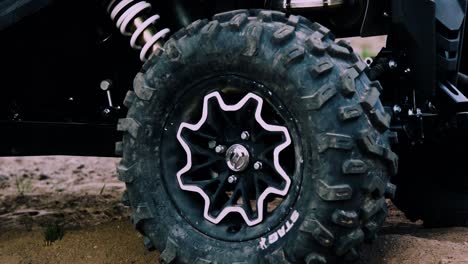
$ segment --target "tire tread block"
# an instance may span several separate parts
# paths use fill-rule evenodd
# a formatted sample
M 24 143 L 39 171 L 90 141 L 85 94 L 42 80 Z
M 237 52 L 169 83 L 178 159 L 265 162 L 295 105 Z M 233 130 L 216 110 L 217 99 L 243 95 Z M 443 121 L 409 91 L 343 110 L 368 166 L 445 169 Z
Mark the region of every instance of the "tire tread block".
M 149 87 L 145 85 L 144 74 L 140 72 L 136 76 L 133 83 L 134 91 L 136 95 L 140 100 L 147 101 L 151 100 L 156 90 Z
M 349 97 L 353 96 L 356 92 L 356 79 L 359 75 L 359 74 L 354 68 L 350 68 L 343 73 L 340 78 L 341 78 L 342 88 L 342 92 L 344 96 Z
M 128 166 L 123 165 L 122 162 L 117 166 L 118 178 L 119 180 L 126 183 L 132 183 L 135 179 L 135 175 L 137 175 L 138 166 L 139 166 L 138 162 Z
M 150 206 L 145 202 L 143 202 L 138 204 L 136 208 L 132 214 L 131 219 L 134 226 L 137 230 L 139 230 L 140 224 L 145 220 L 152 219 L 154 216 L 152 212 L 151 211 Z
M 126 132 L 134 138 L 137 138 L 139 133 L 140 127 L 140 125 L 135 119 L 131 118 L 122 118 L 124 119 L 119 119 L 117 129 L 119 131 Z
M 168 239 L 166 243 L 166 247 L 165 248 L 162 252 L 159 259 L 161 264 L 171 264 L 176 263 L 176 262 L 178 247 L 176 243 L 170 239 Z
M 350 185 L 346 184 L 334 185 L 329 185 L 322 180 L 319 180 L 317 184 L 317 193 L 322 200 L 327 201 L 337 201 L 348 200 L 352 197 L 353 191 Z
M 332 246 L 335 239 L 334 236 L 331 231 L 330 231 L 316 219 L 310 216 L 307 216 L 300 228 L 302 232 L 310 234 L 315 240 L 323 246 L 328 247 Z
M 326 258 L 321 255 L 315 253 L 311 253 L 306 256 L 305 261 L 306 264 L 325 264 L 327 263 Z
M 283 44 L 290 40 L 294 37 L 295 32 L 295 28 L 292 26 L 288 25 L 284 25 L 284 26 L 276 31 L 273 35 L 273 42 L 277 44 Z
M 258 48 L 261 46 L 260 43 L 263 33 L 263 26 L 258 24 L 255 24 L 248 26 L 246 32 L 246 37 L 247 41 L 245 51 L 244 49 L 243 55 L 251 57 L 258 53 Z
M 312 35 L 307 38 L 305 42 L 306 46 L 311 53 L 318 56 L 323 55 L 324 55 L 327 48 L 327 44 L 325 44 L 321 39 L 325 36 L 324 35 L 318 32 L 314 32 Z
M 321 108 L 325 103 L 334 97 L 337 92 L 336 88 L 332 85 L 330 84 L 326 84 L 323 86 L 317 91 L 311 95 L 305 95 L 301 97 L 301 99 L 306 101 L 308 110 L 317 110 Z
M 311 67 L 310 72 L 310 73 L 313 78 L 318 78 L 316 77 L 322 76 L 326 74 L 331 72 L 334 67 L 330 60 L 326 59 L 322 59 L 324 60 L 319 60 L 315 65 Z
M 362 243 L 364 239 L 364 233 L 361 229 L 357 229 L 345 236 L 341 237 L 337 243 L 336 249 L 336 253 L 338 256 L 342 256 L 350 250 L 356 246 Z
M 235 15 L 229 22 L 230 29 L 231 28 L 235 30 L 239 30 L 247 23 L 248 19 L 248 15 L 244 13 L 242 13 Z
M 340 107 L 339 110 L 339 114 L 340 120 L 344 121 L 348 120 L 355 119 L 359 118 L 362 114 L 363 113 L 362 109 L 359 105 L 356 105 L 352 106 L 348 106 Z
M 350 57 L 352 53 L 346 48 L 337 44 L 333 43 L 332 44 L 328 46 L 328 53 L 332 56 L 336 57 L 337 58 L 345 59 L 350 58 Z
M 318 140 L 319 148 L 319 152 L 322 153 L 329 149 L 333 149 L 350 150 L 352 149 L 354 144 L 353 140 L 351 136 L 339 134 L 331 133 L 327 133 L 319 136 Z
M 332 215 L 332 221 L 337 225 L 349 228 L 351 227 L 355 227 L 359 225 L 359 218 L 358 214 L 354 211 L 347 211 L 339 209 L 336 209 Z
M 361 208 L 361 213 L 363 217 L 363 219 L 368 219 L 370 218 L 378 212 L 386 203 L 384 198 L 381 198 L 377 200 L 369 198 L 370 199 L 366 199 L 362 207 Z
M 351 159 L 345 161 L 342 166 L 342 172 L 345 174 L 363 174 L 367 172 L 368 168 L 367 164 L 364 161 L 355 159 Z

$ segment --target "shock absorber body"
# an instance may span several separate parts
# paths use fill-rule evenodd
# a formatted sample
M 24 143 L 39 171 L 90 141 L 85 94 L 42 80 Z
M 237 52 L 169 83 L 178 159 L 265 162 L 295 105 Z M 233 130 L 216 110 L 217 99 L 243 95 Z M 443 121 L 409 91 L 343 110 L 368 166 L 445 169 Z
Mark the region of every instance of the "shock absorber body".
M 151 4 L 145 1 L 137 0 L 112 0 L 107 6 L 107 11 L 119 30 L 123 35 L 130 36 L 130 44 L 132 48 L 140 50 L 140 61 L 146 61 L 150 56 L 150 55 L 158 49 L 162 49 L 164 39 L 169 35 L 170 31 L 168 28 L 160 29 L 154 25 L 161 18 L 158 14 L 150 15 L 151 8 Z

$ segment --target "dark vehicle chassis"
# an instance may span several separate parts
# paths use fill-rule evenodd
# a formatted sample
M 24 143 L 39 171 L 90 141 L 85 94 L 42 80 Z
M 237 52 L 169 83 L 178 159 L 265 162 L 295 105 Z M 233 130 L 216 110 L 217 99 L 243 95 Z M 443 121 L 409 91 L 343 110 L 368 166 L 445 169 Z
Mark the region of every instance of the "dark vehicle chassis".
M 2 14 L 0 24 L 4 32 L 0 46 L 3 68 L 0 84 L 3 88 L 0 107 L 2 134 L 0 146 L 0 155 L 79 155 L 114 156 L 114 144 L 122 136 L 115 130 L 117 119 L 125 115 L 125 108 L 121 103 L 140 65 L 136 55 L 127 48 L 127 39 L 119 35 L 107 19 L 104 9 L 95 3 L 82 2 L 73 4 L 62 1 L 24 1 L 14 12 Z M 462 56 L 465 8 L 467 2 L 459 0 L 459 5 L 454 5 L 447 1 L 411 1 L 397 0 L 384 2 L 356 0 L 348 5 L 367 5 L 367 12 L 348 12 L 344 9 L 329 8 L 326 12 L 287 10 L 283 11 L 301 14 L 330 28 L 337 37 L 366 36 L 389 34 L 387 46 L 375 59 L 369 74 L 371 79 L 379 79 L 385 89 L 383 104 L 394 110 L 393 127 L 401 139 L 413 142 L 423 142 L 435 128 L 429 127 L 435 115 L 443 115 L 443 120 L 460 127 L 466 127 L 468 100 L 465 96 L 468 79 L 461 74 L 468 66 Z M 163 24 L 175 29 L 188 25 L 191 21 L 229 10 L 247 8 L 276 8 L 282 4 L 277 1 L 188 1 L 181 0 L 155 6 L 157 11 L 162 14 Z M 102 80 L 110 80 L 110 103 L 106 92 L 99 87 Z M 350 21 L 344 26 L 339 23 L 340 19 Z M 12 25 L 24 15 L 25 19 Z

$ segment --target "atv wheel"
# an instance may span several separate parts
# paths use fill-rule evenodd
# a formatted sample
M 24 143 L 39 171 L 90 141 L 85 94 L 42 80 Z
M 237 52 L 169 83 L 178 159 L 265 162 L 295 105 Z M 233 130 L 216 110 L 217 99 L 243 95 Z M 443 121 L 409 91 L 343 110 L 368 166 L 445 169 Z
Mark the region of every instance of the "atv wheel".
M 119 121 L 118 129 L 124 131 L 123 158 L 119 167 L 119 176 L 127 185 L 129 201 L 134 211 L 132 218 L 135 227 L 161 252 L 161 262 L 168 263 L 323 263 L 357 258 L 357 247 L 366 239 L 373 239 L 385 218 L 387 212 L 384 194 L 390 175 L 396 171 L 397 158 L 389 148 L 387 130 L 390 121 L 379 100 L 381 88 L 377 82 L 370 82 L 364 73 L 366 66 L 345 42 L 334 43 L 332 34 L 325 28 L 304 18 L 271 11 L 240 11 L 217 14 L 212 21 L 200 20 L 177 32 L 144 66 L 135 79 L 134 92 L 130 91 L 124 103 L 129 107 L 128 117 Z

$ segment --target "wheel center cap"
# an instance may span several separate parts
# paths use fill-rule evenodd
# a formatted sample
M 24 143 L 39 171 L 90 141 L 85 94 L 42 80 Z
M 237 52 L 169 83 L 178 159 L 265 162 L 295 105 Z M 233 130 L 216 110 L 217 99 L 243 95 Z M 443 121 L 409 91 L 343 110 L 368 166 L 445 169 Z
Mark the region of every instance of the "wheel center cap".
M 226 154 L 226 158 L 225 158 L 228 166 L 231 170 L 237 172 L 242 171 L 247 168 L 248 164 L 249 164 L 250 156 L 248 150 L 242 145 L 238 144 L 234 144 L 227 150 Z

